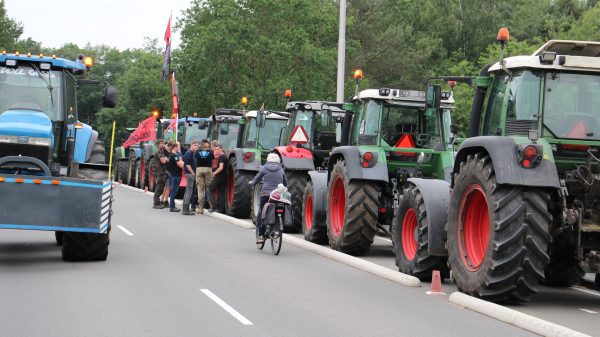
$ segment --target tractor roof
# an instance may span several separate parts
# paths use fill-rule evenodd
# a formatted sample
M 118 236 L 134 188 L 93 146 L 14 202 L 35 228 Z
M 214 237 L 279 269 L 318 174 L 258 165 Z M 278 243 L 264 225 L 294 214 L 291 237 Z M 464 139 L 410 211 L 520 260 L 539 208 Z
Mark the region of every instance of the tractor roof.
M 269 119 L 277 119 L 286 120 L 288 119 L 287 115 L 290 115 L 286 112 L 282 112 L 276 111 L 265 110 L 266 118 Z M 251 110 L 246 112 L 246 118 L 256 118 L 257 114 L 257 110 Z
M 329 108 L 333 112 L 343 112 L 343 103 L 332 102 L 324 101 L 291 101 L 286 104 L 286 111 L 297 110 L 311 110 L 318 111 L 322 110 L 324 105 Z
M 388 100 L 395 104 L 421 107 L 425 108 L 425 91 L 409 90 L 396 89 L 382 88 L 380 89 L 367 89 L 359 92 L 358 97 L 355 96 L 351 99 L 354 101 L 358 99 L 365 99 Z M 454 99 L 450 92 L 443 92 L 441 102 L 442 107 L 447 108 L 454 108 Z
M 527 56 L 521 56 L 507 57 L 504 61 L 507 69 L 527 68 L 565 70 L 593 72 L 600 72 L 600 42 L 584 41 L 552 40 L 547 42 L 531 55 Z M 490 67 L 490 71 L 497 71 L 502 68 L 499 62 Z
M 79 60 L 75 61 L 50 56 L 36 55 L 18 54 L 20 55 L 5 53 L 0 53 L 0 64 L 5 64 L 7 60 L 15 60 L 19 63 L 29 63 L 33 62 L 40 63 L 50 63 L 53 68 L 59 68 L 75 70 L 83 70 L 87 69 L 85 65 Z

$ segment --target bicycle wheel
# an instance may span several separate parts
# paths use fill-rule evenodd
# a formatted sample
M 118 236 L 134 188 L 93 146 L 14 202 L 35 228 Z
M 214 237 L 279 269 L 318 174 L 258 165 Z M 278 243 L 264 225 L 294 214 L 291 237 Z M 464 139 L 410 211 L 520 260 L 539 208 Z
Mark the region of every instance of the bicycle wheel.
M 259 242 L 256 243 L 257 249 L 262 250 L 265 244 L 265 241 L 261 242 L 263 243 L 257 243 Z M 258 227 L 257 229 L 256 227 L 255 232 L 256 242 L 258 239 Z
M 281 228 L 283 227 L 283 221 L 281 216 L 279 216 L 278 219 L 279 223 L 279 227 L 274 229 L 270 234 L 272 253 L 277 256 L 280 252 L 282 244 L 282 232 Z

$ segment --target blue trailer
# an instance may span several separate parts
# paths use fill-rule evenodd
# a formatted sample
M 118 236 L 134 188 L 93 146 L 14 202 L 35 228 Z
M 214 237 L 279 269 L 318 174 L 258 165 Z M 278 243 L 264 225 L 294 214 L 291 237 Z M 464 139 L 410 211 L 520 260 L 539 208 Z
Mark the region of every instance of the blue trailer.
M 84 85 L 104 85 L 103 106 L 113 108 L 117 102 L 116 89 L 102 82 L 82 78 L 93 62 L 91 58 L 81 55 L 74 61 L 51 56 L 11 53 L 3 51 L 0 60 L 0 229 L 11 229 L 55 231 L 57 242 L 62 245 L 62 258 L 67 261 L 106 260 L 108 253 L 112 199 L 112 185 L 108 178 L 108 166 L 105 162 L 104 145 L 92 127 L 78 121 L 77 100 L 77 89 Z

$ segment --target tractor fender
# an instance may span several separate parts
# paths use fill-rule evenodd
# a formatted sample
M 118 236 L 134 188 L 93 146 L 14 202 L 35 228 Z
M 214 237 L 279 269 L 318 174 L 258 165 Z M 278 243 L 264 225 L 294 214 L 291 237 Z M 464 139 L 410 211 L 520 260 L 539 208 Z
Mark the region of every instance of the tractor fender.
M 260 150 L 235 148 L 230 151 L 230 157 L 235 156 L 236 160 L 236 166 L 235 170 L 251 171 L 258 172 L 261 166 L 261 157 Z M 252 155 L 249 161 L 244 161 L 244 156 L 245 152 L 251 152 Z
M 308 171 L 309 178 L 313 185 L 313 219 L 325 219 L 327 205 L 328 183 L 328 176 L 327 171 Z M 314 225 L 325 226 L 325 223 L 319 223 L 315 222 Z
M 419 190 L 423 198 L 428 221 L 428 251 L 430 255 L 439 256 L 447 256 L 447 251 L 445 246 L 446 238 L 447 209 L 450 201 L 450 183 L 444 180 L 434 179 L 409 178 L 408 182 L 416 186 Z
M 315 171 L 313 155 L 311 151 L 307 149 L 294 146 L 290 146 L 292 149 L 292 151 L 288 151 L 288 146 L 278 146 L 274 150 L 280 157 L 282 162 L 282 166 L 287 170 L 294 170 Z
M 454 165 L 454 173 L 458 172 L 462 161 L 466 160 L 467 156 L 473 154 L 482 152 L 489 155 L 495 171 L 496 179 L 497 183 L 502 184 L 524 186 L 543 187 L 560 188 L 560 184 L 556 166 L 553 161 L 546 159 L 542 159 L 541 163 L 534 168 L 528 169 L 522 167 L 519 163 L 517 151 L 517 144 L 514 138 L 501 136 L 481 136 L 467 139 L 461 144 L 457 154 Z M 548 154 L 551 158 L 552 153 Z
M 347 176 L 349 180 L 368 180 L 389 183 L 388 169 L 385 157 L 385 152 L 376 148 L 371 148 L 367 151 L 373 153 L 374 157 L 373 164 L 369 167 L 362 167 L 361 162 L 362 154 L 360 148 L 356 146 L 341 146 L 333 149 L 329 163 L 329 172 L 331 172 L 337 160 L 343 158 L 346 162 Z
M 88 162 L 91 156 L 92 151 L 95 144 L 98 139 L 99 136 L 98 131 L 94 130 L 91 130 L 91 135 L 90 133 L 89 138 L 87 146 L 85 162 Z
M 128 157 L 126 155 L 126 150 L 124 147 L 120 146 L 120 147 L 115 148 L 115 160 L 127 160 Z

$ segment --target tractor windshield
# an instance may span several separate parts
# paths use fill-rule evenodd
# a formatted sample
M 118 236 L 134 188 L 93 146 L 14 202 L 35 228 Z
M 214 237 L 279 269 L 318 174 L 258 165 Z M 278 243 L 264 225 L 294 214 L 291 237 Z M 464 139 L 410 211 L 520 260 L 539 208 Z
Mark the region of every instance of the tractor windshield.
M 217 138 L 219 144 L 223 146 L 223 149 L 227 151 L 231 149 L 236 148 L 237 143 L 237 139 L 240 125 L 236 122 L 222 122 L 218 123 Z
M 290 120 L 290 125 L 289 130 L 290 136 L 293 136 L 292 133 L 297 126 L 302 126 L 306 133 L 308 137 L 309 141 L 314 138 L 312 137 L 313 129 L 313 120 L 315 112 L 311 111 L 298 110 L 294 115 L 293 119 Z
M 61 87 L 61 71 L 51 71 L 49 75 L 45 70 L 41 72 L 44 79 L 40 78 L 38 72 L 31 67 L 25 66 L 20 66 L 15 68 L 0 67 L 0 113 L 9 110 L 30 110 L 44 112 L 52 121 L 59 121 L 65 119 L 62 112 Z M 47 84 L 48 78 L 50 74 L 50 83 L 53 89 L 51 92 Z
M 422 107 L 395 104 L 393 101 L 371 100 L 361 107 L 359 123 L 356 123 L 354 132 L 358 134 L 358 145 L 378 145 L 379 139 L 382 146 L 430 148 L 440 150 L 445 148 L 443 135 L 442 118 L 449 119 L 449 112 L 441 109 L 441 113 L 434 113 L 430 116 L 426 115 Z
M 554 137 L 561 138 L 591 140 L 600 140 L 600 75 L 594 74 L 568 73 L 547 73 L 546 77 L 544 101 L 544 126 Z
M 208 127 L 205 127 L 199 130 L 198 123 L 183 123 L 185 124 L 184 129 L 185 129 L 184 134 L 184 144 L 191 144 L 193 140 L 200 141 L 208 138 Z
M 248 121 L 247 128 L 246 141 L 244 146 L 248 148 L 254 148 L 271 150 L 272 149 L 279 145 L 279 142 L 281 131 L 286 126 L 287 120 L 283 119 L 267 118 L 264 126 L 258 133 L 257 130 L 258 130 L 254 119 Z M 258 135 L 258 141 L 257 138 L 257 133 Z

